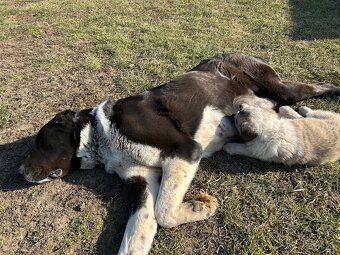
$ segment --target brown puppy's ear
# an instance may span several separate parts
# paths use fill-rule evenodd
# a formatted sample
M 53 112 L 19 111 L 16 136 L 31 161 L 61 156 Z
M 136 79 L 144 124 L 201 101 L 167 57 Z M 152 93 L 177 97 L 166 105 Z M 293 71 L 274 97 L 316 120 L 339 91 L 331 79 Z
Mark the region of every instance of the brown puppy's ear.
M 248 128 L 244 127 L 242 127 L 241 130 L 241 138 L 243 142 L 247 142 L 251 141 L 257 137 L 258 135 L 252 130 Z

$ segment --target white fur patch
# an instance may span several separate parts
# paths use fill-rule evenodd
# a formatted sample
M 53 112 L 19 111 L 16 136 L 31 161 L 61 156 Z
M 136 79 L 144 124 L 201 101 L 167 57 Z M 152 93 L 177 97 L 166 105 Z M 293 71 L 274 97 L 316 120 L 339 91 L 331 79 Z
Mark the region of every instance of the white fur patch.
M 52 180 L 52 178 L 48 178 L 50 177 L 44 179 L 42 180 L 34 182 L 39 184 L 47 182 Z
M 204 108 L 202 119 L 196 133 L 195 134 L 194 139 L 202 145 L 203 151 L 203 157 L 207 157 L 211 156 L 215 152 L 221 150 L 228 137 L 233 137 L 236 133 L 236 129 L 230 125 L 226 119 L 224 114 L 219 110 L 211 106 L 208 106 Z
M 91 127 L 91 123 L 89 123 L 81 130 L 80 135 L 80 142 L 79 147 L 78 147 L 76 156 L 80 158 L 81 158 L 81 164 L 80 168 L 83 169 L 91 169 L 95 167 L 96 163 L 95 154 L 93 146 L 93 128 Z
M 106 101 L 105 101 L 92 111 L 96 119 L 96 129 L 93 128 L 89 122 L 81 131 L 80 136 L 80 143 L 76 156 L 81 158 L 81 169 L 90 169 L 94 167 L 96 163 L 103 163 L 107 172 L 110 173 L 114 173 L 117 169 L 119 170 L 121 164 L 125 164 L 125 162 L 135 162 L 142 165 L 153 167 L 160 167 L 160 150 L 153 147 L 132 142 L 119 132 L 106 116 L 103 110 L 103 106 L 105 105 Z
M 144 167 L 136 166 L 132 166 L 131 168 L 127 168 L 125 172 L 133 173 L 130 177 L 138 175 L 144 177 L 148 183 L 145 192 L 146 200 L 142 207 L 140 208 L 130 216 L 125 230 L 123 239 L 118 253 L 119 255 L 134 254 L 147 255 L 151 247 L 154 237 L 157 231 L 157 222 L 155 216 L 154 208 L 159 190 L 159 186 L 158 179 L 160 176 L 160 172 L 154 172 L 148 168 Z

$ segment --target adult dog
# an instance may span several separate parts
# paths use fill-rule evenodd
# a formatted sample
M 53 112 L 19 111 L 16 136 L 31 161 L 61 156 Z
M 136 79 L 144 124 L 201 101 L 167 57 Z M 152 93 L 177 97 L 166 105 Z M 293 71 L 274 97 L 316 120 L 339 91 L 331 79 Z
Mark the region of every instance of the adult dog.
M 147 254 L 151 246 L 158 225 L 170 228 L 184 223 L 207 219 L 216 211 L 217 201 L 214 197 L 202 193 L 193 201 L 183 202 L 183 198 L 195 174 L 201 159 L 222 148 L 225 141 L 234 137 L 235 131 L 231 121 L 225 117 L 237 112 L 242 103 L 273 108 L 274 104 L 291 103 L 316 96 L 328 94 L 340 95 L 340 88 L 330 84 L 317 85 L 286 81 L 282 81 L 276 72 L 263 60 L 239 54 L 220 54 L 212 58 L 204 61 L 191 70 L 167 83 L 138 95 L 116 101 L 105 101 L 96 108 L 77 111 L 68 110 L 58 114 L 40 130 L 37 136 L 37 148 L 23 163 L 20 169 L 27 181 L 39 183 L 62 177 L 80 160 L 80 168 L 92 168 L 98 163 L 103 163 L 107 172 L 116 173 L 127 182 L 136 198 L 124 235 L 119 254 Z M 242 132 L 245 140 L 247 134 Z

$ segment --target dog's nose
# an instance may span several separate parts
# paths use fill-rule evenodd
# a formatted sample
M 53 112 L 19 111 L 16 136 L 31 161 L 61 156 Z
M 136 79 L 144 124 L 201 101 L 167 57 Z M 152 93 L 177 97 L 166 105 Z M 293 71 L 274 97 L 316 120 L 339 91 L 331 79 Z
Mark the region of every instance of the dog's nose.
M 18 170 L 19 173 L 22 174 L 24 173 L 25 167 L 22 165 L 21 165 Z

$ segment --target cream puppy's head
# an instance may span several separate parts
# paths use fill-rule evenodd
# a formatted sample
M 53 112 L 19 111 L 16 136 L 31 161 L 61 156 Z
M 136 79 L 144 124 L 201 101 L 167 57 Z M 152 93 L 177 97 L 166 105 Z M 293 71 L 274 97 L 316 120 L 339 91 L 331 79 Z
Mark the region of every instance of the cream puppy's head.
M 236 114 L 234 118 L 236 127 L 241 137 L 244 142 L 248 142 L 254 139 L 259 136 L 265 136 L 269 131 L 274 131 L 279 129 L 279 121 L 278 114 L 274 110 L 265 108 L 250 106 L 246 104 L 242 104 L 240 107 L 240 111 Z

